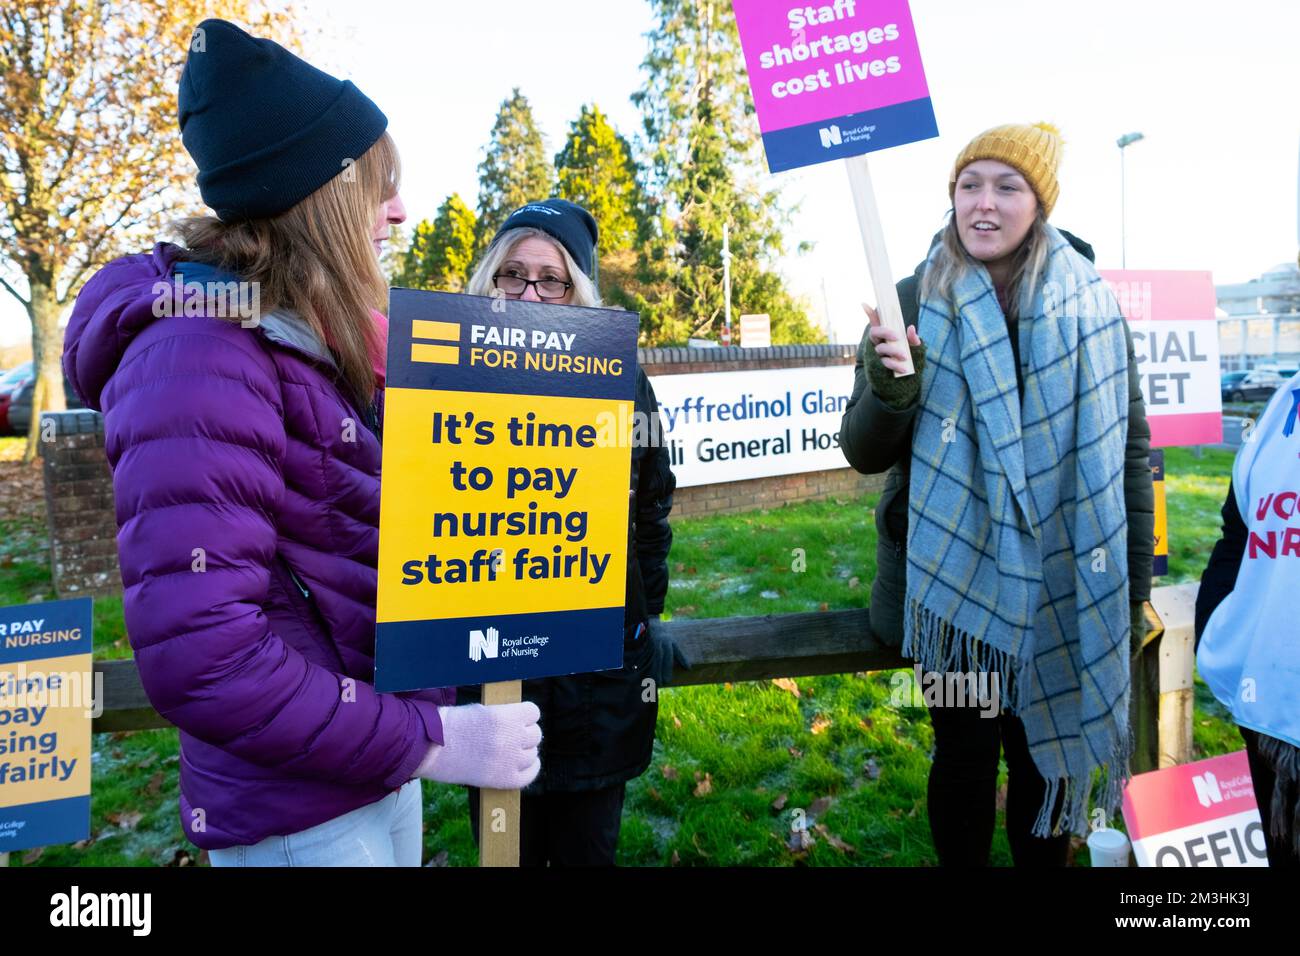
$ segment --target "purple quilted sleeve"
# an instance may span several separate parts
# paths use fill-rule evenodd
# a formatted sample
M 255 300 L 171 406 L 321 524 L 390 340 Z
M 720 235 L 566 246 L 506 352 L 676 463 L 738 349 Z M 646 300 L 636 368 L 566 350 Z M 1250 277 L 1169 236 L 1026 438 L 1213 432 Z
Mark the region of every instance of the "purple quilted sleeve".
M 310 662 L 274 634 L 263 611 L 276 549 L 276 517 L 284 492 L 285 427 L 275 369 L 269 357 L 245 331 L 215 319 L 166 320 L 136 341 L 104 391 L 106 449 L 113 469 L 126 624 L 144 687 L 155 709 L 182 730 L 249 762 L 306 776 L 395 787 L 409 779 L 432 743 L 443 742 L 435 704 L 375 692 L 373 687 Z

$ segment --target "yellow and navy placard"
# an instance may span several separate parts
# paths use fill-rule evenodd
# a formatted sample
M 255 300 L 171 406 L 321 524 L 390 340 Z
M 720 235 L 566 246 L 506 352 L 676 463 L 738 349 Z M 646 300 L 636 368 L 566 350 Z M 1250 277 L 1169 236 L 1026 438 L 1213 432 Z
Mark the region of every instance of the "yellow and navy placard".
M 87 598 L 0 608 L 0 853 L 82 840 L 90 837 L 91 719 L 94 706 L 92 663 L 92 602 Z
M 621 667 L 626 574 L 630 468 L 638 325 L 637 313 L 394 288 L 390 295 L 388 368 L 384 418 L 375 686 L 380 692 L 472 684 L 603 670 Z
M 1154 547 L 1153 576 L 1168 575 L 1168 557 L 1169 553 L 1164 456 L 1164 448 L 1153 448 L 1150 452 L 1150 464 L 1152 471 L 1155 509 L 1154 514 Z

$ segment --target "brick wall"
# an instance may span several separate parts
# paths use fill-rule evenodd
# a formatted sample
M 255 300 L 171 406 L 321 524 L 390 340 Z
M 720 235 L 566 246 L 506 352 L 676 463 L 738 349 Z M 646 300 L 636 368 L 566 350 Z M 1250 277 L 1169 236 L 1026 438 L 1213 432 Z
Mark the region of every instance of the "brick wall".
M 784 503 L 824 499 L 882 490 L 884 476 L 864 476 L 847 466 L 841 469 L 761 478 L 725 483 L 682 488 L 674 496 L 673 516 L 736 512 L 761 507 L 770 508 Z M 649 377 L 678 374 L 843 365 L 847 377 L 855 360 L 856 347 L 851 345 L 811 345 L 747 349 L 733 346 L 712 349 L 668 348 L 643 348 L 638 350 L 638 360 Z
M 41 449 L 52 575 L 56 591 L 61 598 L 118 594 L 121 590 L 112 482 L 105 455 L 102 416 L 91 410 L 43 413 Z

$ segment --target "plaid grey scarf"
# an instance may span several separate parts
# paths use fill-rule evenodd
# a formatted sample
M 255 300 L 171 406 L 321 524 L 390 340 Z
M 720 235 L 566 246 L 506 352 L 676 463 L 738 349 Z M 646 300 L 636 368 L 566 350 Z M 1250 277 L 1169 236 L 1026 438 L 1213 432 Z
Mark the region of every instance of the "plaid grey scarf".
M 1022 718 L 1034 763 L 1049 786 L 1033 830 L 1038 836 L 1084 830 L 1094 771 L 1102 771 L 1098 800 L 1108 813 L 1116 812 L 1128 770 L 1129 622 L 1126 506 L 1123 481 L 1128 401 L 1128 362 L 1122 315 L 1113 296 L 1093 268 L 1049 224 L 1050 252 L 1032 309 L 1025 309 L 1018 330 L 1025 387 L 1022 407 L 1006 322 L 985 268 L 970 268 L 954 288 L 952 305 L 934 296 L 921 303 L 918 333 L 928 347 L 912 450 L 904 652 L 933 672 L 964 666 L 999 673 L 1007 710 Z

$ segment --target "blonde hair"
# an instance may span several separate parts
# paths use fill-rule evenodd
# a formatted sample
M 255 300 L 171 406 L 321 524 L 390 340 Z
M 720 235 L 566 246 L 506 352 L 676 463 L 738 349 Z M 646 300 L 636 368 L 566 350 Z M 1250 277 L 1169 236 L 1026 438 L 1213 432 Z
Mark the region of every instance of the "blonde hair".
M 370 310 L 387 311 L 388 285 L 373 248 L 372 238 L 378 207 L 397 193 L 400 183 L 400 159 L 393 139 L 385 132 L 363 155 L 295 206 L 271 218 L 226 223 L 212 216 L 186 218 L 171 223 L 186 249 L 185 257 L 236 273 L 244 280 L 258 284 L 262 313 L 282 308 L 296 312 L 334 353 L 343 382 L 362 405 L 371 402 L 375 387 L 372 354 L 382 346 Z
M 549 241 L 559 250 L 569 274 L 569 281 L 573 283 L 570 305 L 585 307 L 601 307 L 602 303 L 594 282 L 578 266 L 566 248 L 551 235 L 536 227 L 525 226 L 508 230 L 500 234 L 492 241 L 466 287 L 466 293 L 471 295 L 492 296 L 497 293 L 493 284 L 493 278 L 518 243 L 529 238 L 541 238 Z
M 1040 203 L 1026 237 L 1015 252 L 1006 292 L 1006 298 L 1013 317 L 1018 317 L 1032 310 L 1034 298 L 1041 280 L 1051 242 L 1046 231 L 1046 218 Z M 953 288 L 976 263 L 961 241 L 955 217 L 951 212 L 941 238 L 941 249 L 937 257 L 926 267 L 922 277 L 920 295 L 922 301 L 934 295 L 949 305 L 953 306 Z

